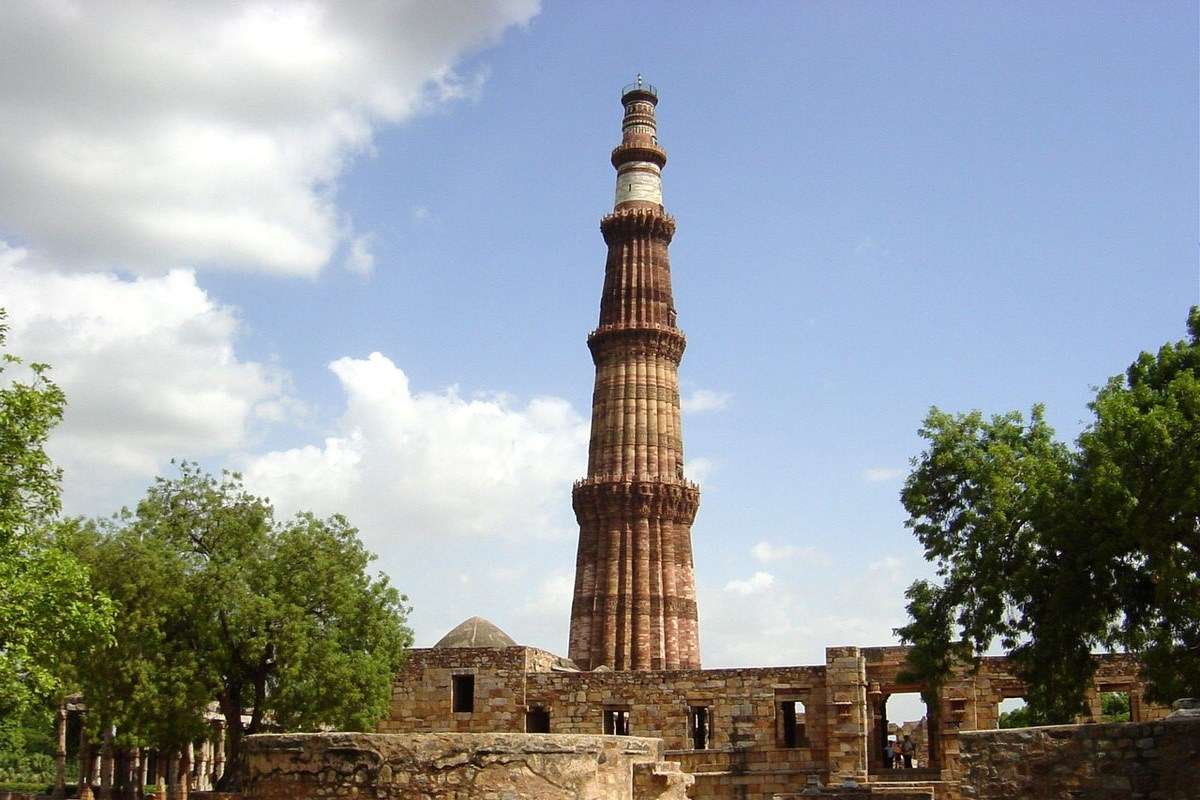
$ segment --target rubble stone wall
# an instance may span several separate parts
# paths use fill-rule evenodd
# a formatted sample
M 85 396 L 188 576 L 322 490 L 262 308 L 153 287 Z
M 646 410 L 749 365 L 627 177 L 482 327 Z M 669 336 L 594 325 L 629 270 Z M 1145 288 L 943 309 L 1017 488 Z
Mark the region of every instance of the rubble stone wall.
M 430 800 L 684 800 L 692 778 L 663 760 L 662 744 L 658 740 L 633 737 L 503 734 L 425 734 L 403 735 L 332 733 L 252 736 L 246 740 L 248 775 L 244 791 L 245 800 L 306 800 L 331 797 L 357 796 L 387 799 L 419 797 Z
M 542 666 L 541 651 L 515 646 L 506 648 L 433 649 L 413 650 L 393 683 L 390 715 L 379 726 L 380 733 L 493 732 L 524 732 L 524 685 L 527 670 Z M 454 675 L 474 675 L 474 710 L 469 713 L 453 713 L 451 687 Z
M 670 760 L 679 761 L 686 772 L 697 775 L 692 795 L 696 800 L 735 797 L 767 797 L 803 786 L 809 773 L 827 779 L 825 668 L 814 667 L 666 671 L 654 673 L 620 672 L 547 673 L 528 676 L 526 690 L 527 704 L 548 710 L 552 732 L 601 734 L 605 709 L 628 709 L 632 735 L 662 737 Z M 803 735 L 796 748 L 783 747 L 779 703 L 787 699 L 804 702 Z M 694 749 L 689 727 L 689 708 L 707 708 L 709 723 L 707 749 Z
M 1066 797 L 1079 797 L 1091 800 L 1194 800 L 1200 796 L 1200 717 L 1181 717 L 1148 722 L 1056 726 L 1006 730 L 965 732 L 959 735 L 960 759 L 963 780 L 961 790 L 964 800 L 1055 800 Z
M 901 680 L 908 650 L 904 647 L 828 648 L 823 665 L 732 669 L 636 671 L 576 671 L 568 661 L 536 648 L 515 646 L 496 648 L 454 648 L 414 650 L 394 684 L 391 713 L 378 729 L 384 733 L 483 732 L 525 732 L 526 712 L 545 712 L 551 734 L 602 735 L 606 709 L 628 711 L 630 735 L 662 738 L 670 758 L 696 777 L 693 798 L 764 798 L 796 792 L 810 776 L 835 785 L 846 779 L 887 783 L 918 778 L 881 769 L 884 707 L 888 696 L 921 688 Z M 965 731 L 996 727 L 998 706 L 1003 698 L 1023 696 L 1024 687 L 1004 658 L 987 658 L 974 670 L 967 664 L 956 670 L 941 692 L 937 722 L 916 756 L 922 767 L 933 766 L 921 780 L 954 782 L 962 777 L 959 741 Z M 1098 701 L 1100 691 L 1129 691 L 1135 721 L 1153 721 L 1167 710 L 1143 702 L 1136 661 L 1124 656 L 1100 656 L 1092 695 Z M 784 746 L 780 702 L 803 701 L 803 734 L 795 747 Z M 471 714 L 452 712 L 452 676 L 474 674 L 475 704 Z M 691 707 L 706 708 L 710 735 L 704 749 L 694 749 L 688 717 Z

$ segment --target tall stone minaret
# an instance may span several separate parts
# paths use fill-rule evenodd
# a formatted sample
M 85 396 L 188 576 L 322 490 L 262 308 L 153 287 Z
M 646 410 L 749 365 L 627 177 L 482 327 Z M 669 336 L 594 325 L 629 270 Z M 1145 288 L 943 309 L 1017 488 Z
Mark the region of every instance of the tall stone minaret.
M 661 175 L 667 155 L 658 143 L 655 112 L 658 92 L 639 78 L 623 90 L 622 140 L 610 156 L 617 173 L 614 209 L 599 225 L 608 248 L 598 326 L 587 338 L 596 369 L 587 477 L 574 485 L 572 502 L 580 528 L 568 656 L 583 669 L 641 670 L 699 668 L 698 624 L 690 528 L 699 504 L 699 487 L 684 479 L 677 370 L 686 342 L 676 323 L 668 253 L 676 222 L 663 209 Z

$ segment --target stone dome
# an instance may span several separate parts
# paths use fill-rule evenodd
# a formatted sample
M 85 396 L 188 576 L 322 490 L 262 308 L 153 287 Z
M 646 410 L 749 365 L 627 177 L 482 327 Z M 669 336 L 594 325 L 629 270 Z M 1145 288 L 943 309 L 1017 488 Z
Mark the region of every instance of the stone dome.
M 433 647 L 437 649 L 450 648 L 496 648 L 516 646 L 516 642 L 494 624 L 487 620 L 477 616 L 473 616 L 458 625 L 441 638 Z

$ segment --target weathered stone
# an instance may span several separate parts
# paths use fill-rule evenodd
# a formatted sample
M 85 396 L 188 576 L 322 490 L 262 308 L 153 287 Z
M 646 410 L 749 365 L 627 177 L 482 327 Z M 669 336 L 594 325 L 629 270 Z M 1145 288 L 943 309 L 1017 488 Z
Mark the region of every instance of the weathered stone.
M 371 796 L 383 799 L 413 797 L 409 782 L 422 785 L 419 796 L 427 800 L 468 800 L 510 797 L 537 800 L 685 800 L 693 778 L 662 758 L 663 748 L 659 740 L 623 737 L 507 734 L 439 734 L 397 735 L 335 733 L 252 736 L 246 740 L 248 774 L 245 787 L 245 800 L 300 800 L 336 796 Z
M 1200 717 L 1179 717 L 1148 723 L 1117 723 L 1034 728 L 1017 731 L 977 731 L 960 734 L 963 797 L 973 800 L 1057 800 L 1064 797 L 1085 797 L 1089 800 L 1125 800 L 1134 796 L 1164 800 L 1194 800 L 1200 796 Z

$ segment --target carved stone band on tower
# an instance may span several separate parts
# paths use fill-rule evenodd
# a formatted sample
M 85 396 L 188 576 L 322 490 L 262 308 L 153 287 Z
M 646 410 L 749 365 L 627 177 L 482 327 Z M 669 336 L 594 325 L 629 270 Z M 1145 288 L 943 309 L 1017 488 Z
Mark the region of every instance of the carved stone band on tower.
M 699 504 L 699 488 L 684 478 L 679 393 L 677 371 L 686 343 L 676 323 L 668 251 L 676 223 L 663 209 L 661 173 L 667 156 L 658 143 L 656 121 L 657 91 L 639 78 L 622 93 L 624 112 L 621 143 L 611 152 L 617 180 L 613 212 L 602 219 L 601 228 L 608 249 L 598 328 L 587 338 L 596 368 L 587 477 L 574 485 L 573 505 L 580 528 L 568 656 L 583 669 L 646 670 L 700 668 L 698 626 L 690 529 Z

